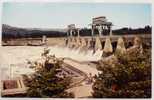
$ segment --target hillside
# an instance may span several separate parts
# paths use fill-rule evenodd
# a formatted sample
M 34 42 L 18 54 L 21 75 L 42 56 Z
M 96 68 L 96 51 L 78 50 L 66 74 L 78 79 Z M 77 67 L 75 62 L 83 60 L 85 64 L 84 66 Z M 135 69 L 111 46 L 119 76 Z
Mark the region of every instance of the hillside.
M 15 38 L 35 38 L 42 37 L 42 35 L 46 35 L 48 37 L 60 37 L 67 36 L 67 29 L 48 29 L 32 28 L 22 28 L 14 27 L 4 24 L 2 26 L 2 39 Z M 134 34 L 151 34 L 152 27 L 148 26 L 143 27 L 145 28 L 136 28 L 138 29 L 127 28 L 127 27 L 119 29 L 113 30 L 113 35 L 122 35 L 131 34 L 129 35 Z M 84 28 L 80 30 L 80 35 L 83 36 L 91 36 L 91 29 L 85 28 Z M 95 34 L 98 34 L 98 30 L 94 30 Z M 106 30 L 103 33 L 109 32 Z M 108 34 L 104 34 L 102 35 L 106 35 Z

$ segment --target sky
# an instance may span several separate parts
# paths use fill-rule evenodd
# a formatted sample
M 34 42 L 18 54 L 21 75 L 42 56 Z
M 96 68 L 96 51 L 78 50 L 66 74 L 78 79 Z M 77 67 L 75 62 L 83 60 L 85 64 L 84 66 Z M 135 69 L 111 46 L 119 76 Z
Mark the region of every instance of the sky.
M 75 24 L 78 28 L 90 27 L 89 24 L 92 23 L 92 18 L 95 17 L 102 16 L 106 16 L 107 20 L 112 22 L 114 26 L 113 25 L 113 29 L 116 29 L 124 27 L 128 27 L 135 28 L 143 27 L 146 25 L 150 25 L 151 27 L 151 14 L 151 8 L 152 8 L 151 4 L 145 3 L 120 3 L 122 4 L 114 3 L 55 3 L 29 2 L 5 2 L 4 4 L 3 2 L 2 15 L 2 23 L 17 27 L 28 28 L 67 28 L 67 25 L 71 24 Z

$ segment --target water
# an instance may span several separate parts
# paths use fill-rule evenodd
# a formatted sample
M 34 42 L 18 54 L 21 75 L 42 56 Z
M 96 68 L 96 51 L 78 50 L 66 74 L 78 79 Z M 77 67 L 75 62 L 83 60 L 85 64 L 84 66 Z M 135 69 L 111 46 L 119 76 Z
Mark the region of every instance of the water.
M 100 60 L 102 55 L 103 51 L 98 49 L 94 54 L 93 52 L 95 51 L 91 50 L 84 50 L 81 48 L 79 48 L 75 49 L 77 48 L 73 49 L 74 48 L 71 49 L 66 47 L 62 47 L 54 46 L 55 47 L 50 47 L 50 52 L 51 56 L 53 54 L 55 54 L 56 57 L 64 57 L 73 59 L 79 61 L 96 61 Z
M 27 64 L 27 61 L 35 61 L 41 59 L 41 53 L 43 53 L 44 47 L 42 46 L 34 47 L 24 46 L 18 47 L 20 46 L 5 46 L 0 48 L 0 59 L 1 75 L 1 79 L 8 79 L 10 75 L 14 75 L 12 76 L 16 77 L 22 74 L 29 74 L 34 72 L 34 70 L 29 68 Z M 98 49 L 94 54 L 93 51 L 94 50 L 85 50 L 82 48 L 71 49 L 67 47 L 51 46 L 53 47 L 47 47 L 50 49 L 50 53 L 48 54 L 54 55 L 58 58 L 64 57 L 73 59 L 79 61 L 96 61 L 100 60 L 102 55 L 103 51 Z

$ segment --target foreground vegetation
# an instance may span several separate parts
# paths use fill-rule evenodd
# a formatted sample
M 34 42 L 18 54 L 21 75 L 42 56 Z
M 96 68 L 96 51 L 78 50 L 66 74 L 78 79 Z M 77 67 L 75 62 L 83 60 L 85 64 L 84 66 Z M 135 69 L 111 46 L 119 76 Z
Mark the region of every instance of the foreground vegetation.
M 27 96 L 30 97 L 34 97 L 51 98 L 67 98 L 74 97 L 72 93 L 70 93 L 66 92 L 66 88 L 67 90 L 70 84 L 70 78 L 68 77 L 61 77 L 57 74 L 61 73 L 60 67 L 61 69 L 62 65 L 62 61 L 60 60 L 54 60 L 53 57 L 47 57 L 45 62 L 44 66 L 37 71 L 33 76 L 33 77 L 30 82 L 29 80 L 28 86 L 29 88 L 27 92 Z M 43 55 L 47 55 L 48 51 L 43 54 Z M 50 61 L 52 60 L 53 62 L 51 63 Z
M 103 62 L 99 63 L 98 69 L 102 72 L 97 76 L 95 78 L 95 82 L 93 86 L 93 91 L 94 89 L 93 96 L 95 98 L 150 98 L 151 96 L 151 49 L 147 48 L 149 49 L 144 49 L 142 53 L 138 50 L 135 50 L 134 52 L 123 54 L 118 53 L 116 54 L 115 55 L 117 59 L 114 63 L 110 64 L 109 63 L 104 61 L 102 65 L 102 63 Z

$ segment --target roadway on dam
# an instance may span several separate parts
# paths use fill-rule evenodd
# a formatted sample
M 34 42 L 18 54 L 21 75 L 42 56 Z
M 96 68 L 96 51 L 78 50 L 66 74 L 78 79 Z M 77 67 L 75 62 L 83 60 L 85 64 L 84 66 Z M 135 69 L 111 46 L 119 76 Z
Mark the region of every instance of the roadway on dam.
M 70 59 L 64 59 L 64 63 L 68 64 L 74 67 L 79 70 L 80 70 L 88 75 L 89 75 L 90 72 L 92 75 L 93 76 L 98 74 L 98 69 L 97 71 L 96 67 L 92 66 L 91 65 L 87 63 L 82 63 L 81 61 L 81 63 L 78 61 L 77 61 Z
M 88 84 L 86 84 L 87 78 L 89 77 L 89 73 L 91 73 L 92 76 L 97 75 L 99 72 L 94 65 L 93 67 L 92 64 L 86 63 L 82 63 L 81 61 L 81 63 L 72 59 L 66 58 L 64 59 L 64 63 L 69 65 L 73 67 L 78 70 L 79 70 L 83 73 L 85 74 L 85 78 L 81 81 L 77 83 L 79 84 L 73 87 L 68 89 L 67 91 L 69 92 L 73 92 L 75 96 L 75 98 L 83 98 L 92 96 L 92 84 L 94 83 Z

